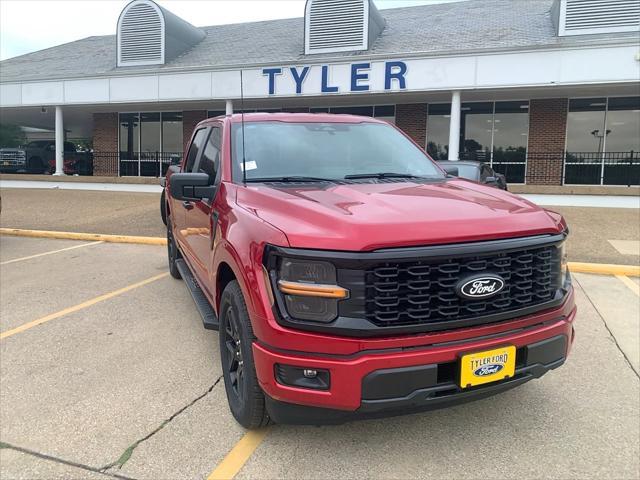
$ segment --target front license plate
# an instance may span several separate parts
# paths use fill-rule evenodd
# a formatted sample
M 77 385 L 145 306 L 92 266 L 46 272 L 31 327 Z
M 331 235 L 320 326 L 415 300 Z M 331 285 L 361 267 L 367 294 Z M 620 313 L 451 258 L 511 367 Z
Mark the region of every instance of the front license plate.
M 497 381 L 513 376 L 515 372 L 516 346 L 508 346 L 487 351 L 479 352 L 463 355 L 460 361 L 460 387 L 466 388 Z

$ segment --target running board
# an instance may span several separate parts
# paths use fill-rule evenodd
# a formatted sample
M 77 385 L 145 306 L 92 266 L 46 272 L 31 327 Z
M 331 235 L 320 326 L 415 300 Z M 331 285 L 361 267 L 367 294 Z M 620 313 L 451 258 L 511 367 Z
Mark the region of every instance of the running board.
M 176 262 L 176 266 L 182 277 L 186 286 L 194 301 L 197 309 L 203 320 L 204 328 L 210 330 L 219 330 L 219 322 L 215 313 L 184 260 L 178 259 Z

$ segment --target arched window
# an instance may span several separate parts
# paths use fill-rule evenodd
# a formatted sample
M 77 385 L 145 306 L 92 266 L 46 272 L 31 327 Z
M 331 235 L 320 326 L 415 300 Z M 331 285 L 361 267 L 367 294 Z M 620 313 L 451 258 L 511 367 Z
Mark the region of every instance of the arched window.
M 384 27 L 384 21 L 371 0 L 307 0 L 305 11 L 305 54 L 367 50 Z
M 125 6 L 119 18 L 117 29 L 117 66 L 124 66 L 147 65 L 161 64 L 165 63 L 165 24 L 163 12 L 154 2 L 146 0 L 137 0 Z

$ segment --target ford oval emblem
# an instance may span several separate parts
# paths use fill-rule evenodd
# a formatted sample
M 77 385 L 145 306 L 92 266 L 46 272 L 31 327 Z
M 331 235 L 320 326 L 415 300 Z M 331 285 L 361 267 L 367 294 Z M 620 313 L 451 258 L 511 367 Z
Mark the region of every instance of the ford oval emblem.
M 479 299 L 492 297 L 504 289 L 505 285 L 505 281 L 498 275 L 482 275 L 464 279 L 458 284 L 456 290 L 459 296 L 466 299 Z
M 504 368 L 504 364 L 486 364 L 476 369 L 473 374 L 478 377 L 482 377 L 494 374 L 500 371 Z

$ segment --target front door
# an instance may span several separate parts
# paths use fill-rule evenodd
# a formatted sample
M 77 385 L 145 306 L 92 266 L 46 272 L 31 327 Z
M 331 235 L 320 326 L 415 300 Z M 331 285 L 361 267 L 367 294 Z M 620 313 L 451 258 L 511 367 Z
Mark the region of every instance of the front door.
M 209 279 L 211 275 L 212 256 L 217 222 L 217 213 L 215 209 L 215 193 L 212 198 L 203 199 L 192 204 L 192 208 L 186 210 L 185 222 L 187 247 L 191 253 L 193 260 L 192 265 L 198 277 L 202 280 Z M 193 171 L 208 174 L 212 185 L 219 185 L 220 167 L 221 127 L 215 125 L 210 128 L 210 133 L 206 141 L 201 155 L 197 161 Z M 200 281 L 201 285 L 209 283 Z
M 188 248 L 186 224 L 186 216 L 187 212 L 194 208 L 194 203 L 187 201 L 177 200 L 171 197 L 170 212 L 171 210 L 171 218 L 174 228 L 174 235 L 179 244 L 182 251 L 186 251 Z M 202 154 L 203 146 L 209 132 L 209 128 L 201 128 L 196 131 L 194 135 L 188 152 L 181 171 L 185 173 L 195 172 L 197 162 Z M 193 256 L 192 252 L 189 252 L 189 257 Z

